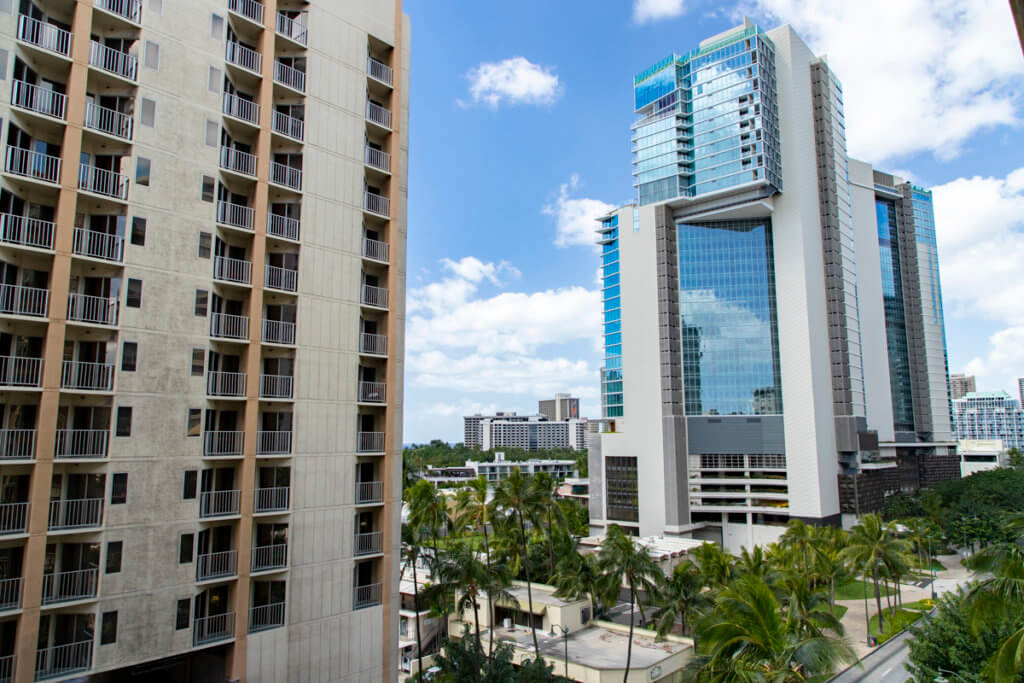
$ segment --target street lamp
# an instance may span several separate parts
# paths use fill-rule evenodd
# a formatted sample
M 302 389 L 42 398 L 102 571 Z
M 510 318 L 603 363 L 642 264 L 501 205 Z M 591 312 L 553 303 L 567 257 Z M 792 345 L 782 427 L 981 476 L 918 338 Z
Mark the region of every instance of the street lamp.
M 932 554 L 932 538 L 930 530 L 928 536 L 929 547 L 928 558 L 932 577 L 931 586 L 931 599 L 934 604 L 936 598 L 934 560 Z
M 941 674 L 949 674 L 962 681 L 968 680 L 964 678 L 959 674 L 953 671 L 947 670 L 939 667 L 938 671 L 938 675 L 933 679 L 935 683 L 950 683 L 950 679 Z
M 567 681 L 569 680 L 568 669 L 568 639 L 569 628 L 570 627 L 552 623 L 549 634 L 552 638 L 557 637 L 556 629 L 560 631 L 562 635 L 564 644 L 565 677 Z

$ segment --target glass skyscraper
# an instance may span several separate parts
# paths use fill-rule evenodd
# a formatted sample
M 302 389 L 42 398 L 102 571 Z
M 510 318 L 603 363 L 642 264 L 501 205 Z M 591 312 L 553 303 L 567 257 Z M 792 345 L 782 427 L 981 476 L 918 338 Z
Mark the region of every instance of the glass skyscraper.
M 602 390 L 602 416 L 608 418 L 621 417 L 623 413 L 621 324 L 621 302 L 618 248 L 619 215 L 613 214 L 601 219 L 598 239 L 602 252 L 603 316 L 605 357 L 601 372 Z
M 897 224 L 897 212 L 895 203 L 892 199 L 876 198 L 875 203 L 881 268 L 882 286 L 894 424 L 896 431 L 913 432 L 915 423 L 914 419 L 912 386 L 900 258 L 900 248 Z

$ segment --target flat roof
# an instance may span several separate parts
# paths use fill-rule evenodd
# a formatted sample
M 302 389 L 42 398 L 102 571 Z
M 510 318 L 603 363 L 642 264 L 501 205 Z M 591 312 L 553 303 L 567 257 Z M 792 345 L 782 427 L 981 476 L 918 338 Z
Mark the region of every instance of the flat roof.
M 651 556 L 656 559 L 662 559 L 688 553 L 708 542 L 709 541 L 682 537 L 648 536 L 646 537 L 634 537 L 634 542 L 644 547 Z M 580 539 L 579 544 L 600 548 L 605 536 L 591 536 Z

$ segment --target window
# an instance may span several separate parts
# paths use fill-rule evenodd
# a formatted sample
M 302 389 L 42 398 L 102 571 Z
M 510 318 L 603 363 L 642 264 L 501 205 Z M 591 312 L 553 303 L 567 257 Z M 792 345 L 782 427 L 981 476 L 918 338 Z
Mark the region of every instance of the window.
M 151 160 L 142 157 L 137 158 L 136 173 L 136 184 L 143 186 L 149 186 L 150 182 Z
M 133 217 L 130 238 L 131 245 L 144 246 L 146 233 L 147 219 L 142 217 Z
M 102 612 L 101 638 L 100 645 L 116 643 L 117 631 L 118 611 Z
M 116 436 L 121 437 L 127 437 L 131 435 L 132 407 L 119 406 L 117 410 L 116 423 Z
M 116 541 L 107 543 L 106 566 L 105 573 L 110 574 L 120 573 L 122 565 L 123 545 L 123 541 Z
M 190 533 L 182 534 L 180 538 L 179 557 L 179 564 L 187 564 L 192 562 L 194 541 L 194 534 Z
M 159 70 L 160 52 L 160 48 L 157 43 L 150 41 L 146 41 L 144 53 L 144 65 L 148 68 Z
M 126 298 L 125 307 L 140 308 L 141 306 L 142 290 L 142 281 L 139 279 L 129 278 L 127 282 Z
M 209 68 L 208 83 L 208 89 L 213 92 L 221 92 L 221 71 L 212 66 Z
M 199 258 L 209 259 L 211 255 L 211 249 L 212 237 L 211 233 L 205 232 L 199 232 L 199 239 L 197 254 Z
M 124 341 L 122 348 L 121 372 L 135 372 L 137 365 L 138 342 L 134 342 Z
M 176 630 L 181 630 L 188 629 L 190 625 L 190 614 L 191 600 L 188 598 L 177 600 L 177 603 L 175 625 Z
M 206 122 L 205 137 L 205 145 L 212 147 L 217 147 L 219 140 L 219 127 L 217 123 L 213 121 L 207 120 Z
M 214 188 L 215 190 L 214 178 L 204 175 L 202 178 L 202 200 L 206 202 L 214 202 Z
M 224 33 L 224 17 L 215 13 L 211 15 L 211 37 L 218 39 L 222 38 Z
M 208 292 L 205 290 L 196 290 L 195 292 L 194 315 L 204 317 L 207 315 L 208 297 Z
M 186 500 L 195 499 L 197 495 L 197 481 L 198 475 L 197 470 L 187 470 L 184 472 L 183 489 L 183 499 Z
M 155 127 L 155 109 L 156 105 L 155 101 L 147 98 L 141 98 L 141 107 L 140 120 L 142 125 L 150 127 Z
M 205 360 L 205 353 L 204 349 L 198 348 L 193 348 L 192 353 L 191 374 L 194 376 L 201 376 L 204 374 Z
M 201 423 L 202 409 L 189 409 L 188 416 L 187 433 L 187 437 L 197 437 L 201 435 Z
M 114 473 L 112 476 L 111 505 L 125 504 L 127 497 L 127 473 Z

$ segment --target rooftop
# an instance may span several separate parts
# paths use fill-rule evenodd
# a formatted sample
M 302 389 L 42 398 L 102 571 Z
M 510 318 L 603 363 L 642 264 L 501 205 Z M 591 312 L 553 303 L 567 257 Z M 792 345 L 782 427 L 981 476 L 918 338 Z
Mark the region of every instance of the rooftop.
M 644 547 L 650 556 L 656 559 L 665 559 L 686 554 L 703 545 L 706 541 L 695 539 L 679 537 L 649 536 L 647 537 L 638 537 L 634 539 L 635 543 Z M 583 538 L 579 541 L 581 545 L 600 548 L 604 539 L 602 535 Z

